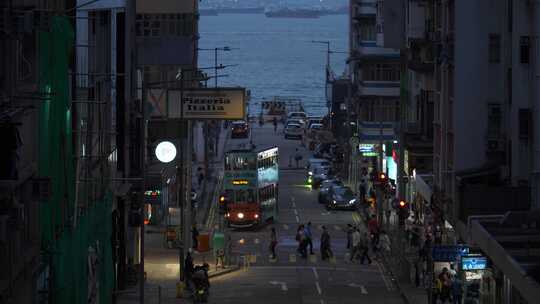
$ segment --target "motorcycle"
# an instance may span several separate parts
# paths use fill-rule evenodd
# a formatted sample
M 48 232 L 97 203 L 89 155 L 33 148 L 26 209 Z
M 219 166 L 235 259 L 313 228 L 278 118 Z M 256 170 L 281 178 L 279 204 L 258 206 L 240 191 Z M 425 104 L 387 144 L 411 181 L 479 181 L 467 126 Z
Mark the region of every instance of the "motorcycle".
M 194 303 L 205 303 L 208 301 L 209 289 L 210 286 L 208 277 L 208 273 L 209 265 L 205 263 L 204 265 L 195 267 L 193 272 L 192 279 L 194 285 L 193 300 Z

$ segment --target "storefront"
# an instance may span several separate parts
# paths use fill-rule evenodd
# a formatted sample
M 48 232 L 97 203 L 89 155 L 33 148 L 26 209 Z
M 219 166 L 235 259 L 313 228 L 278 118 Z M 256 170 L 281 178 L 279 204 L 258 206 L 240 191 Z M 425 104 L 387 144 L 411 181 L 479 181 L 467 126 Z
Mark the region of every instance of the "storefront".
M 488 258 L 479 253 L 477 254 L 471 254 L 461 257 L 460 266 L 461 275 L 463 279 L 463 296 L 465 303 L 471 303 L 488 304 L 495 303 L 496 295 L 496 282 L 493 270 L 489 266 Z

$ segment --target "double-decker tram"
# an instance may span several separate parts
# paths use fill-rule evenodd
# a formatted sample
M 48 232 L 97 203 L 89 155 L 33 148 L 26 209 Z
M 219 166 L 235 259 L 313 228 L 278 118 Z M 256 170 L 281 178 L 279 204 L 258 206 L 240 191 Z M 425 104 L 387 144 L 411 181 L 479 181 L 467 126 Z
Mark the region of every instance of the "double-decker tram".
M 231 150 L 226 152 L 224 160 L 224 173 L 222 193 L 219 199 L 221 206 L 224 211 L 228 226 L 233 227 L 254 227 L 266 222 L 273 220 L 277 215 L 279 174 L 278 147 L 274 147 L 260 151 L 255 151 L 246 149 L 242 150 Z

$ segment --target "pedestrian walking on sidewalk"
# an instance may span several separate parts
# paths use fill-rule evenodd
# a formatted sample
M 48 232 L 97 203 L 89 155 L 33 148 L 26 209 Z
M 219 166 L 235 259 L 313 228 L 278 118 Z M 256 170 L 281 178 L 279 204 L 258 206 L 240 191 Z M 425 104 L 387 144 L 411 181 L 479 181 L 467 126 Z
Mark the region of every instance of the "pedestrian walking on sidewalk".
M 295 153 L 296 168 L 299 168 L 299 162 L 301 161 L 302 157 L 297 147 Z
M 320 244 L 321 258 L 322 260 L 326 260 L 332 257 L 333 253 L 331 249 L 330 236 L 326 227 L 327 226 L 322 226 L 323 231 L 321 237 Z
M 192 227 L 192 233 L 193 249 L 196 250 L 198 249 L 198 240 L 199 232 L 195 223 Z
M 351 224 L 347 224 L 347 232 L 346 230 L 347 236 L 347 249 L 351 249 L 352 243 L 352 235 L 354 231 L 353 226 Z
M 356 256 L 360 253 L 360 247 L 361 235 L 359 230 L 358 227 L 355 227 L 353 232 L 352 235 L 352 244 L 350 256 L 350 261 L 353 262 L 356 260 Z
M 188 251 L 188 252 L 184 261 L 184 272 L 183 277 L 185 284 L 186 288 L 190 288 L 192 280 L 192 276 L 194 269 L 194 265 L 193 260 L 191 255 L 192 249 L 191 251 L 191 247 Z
M 204 175 L 203 171 L 201 167 L 198 167 L 197 171 L 197 175 L 198 187 L 201 188 L 202 188 L 202 183 L 204 179 Z
M 277 117 L 274 117 L 273 119 L 274 133 L 277 133 L 278 124 Z
M 272 255 L 272 259 L 276 259 L 276 254 L 275 250 L 277 243 L 277 238 L 276 231 L 274 227 L 271 228 L 270 241 L 269 250 Z
M 361 251 L 360 264 L 364 264 L 364 260 L 367 258 L 368 263 L 371 264 L 372 262 L 371 258 L 369 256 L 369 237 L 368 232 L 364 232 L 360 239 L 360 249 Z
M 305 227 L 302 223 L 298 228 L 296 236 L 296 240 L 298 241 L 298 246 L 297 250 L 300 255 L 304 258 L 307 258 L 306 243 L 305 231 L 304 229 Z
M 461 304 L 462 302 L 462 297 L 463 293 L 462 284 L 461 280 L 457 277 L 455 277 L 452 283 L 452 296 L 453 304 Z
M 386 254 L 390 253 L 391 247 L 391 243 L 388 235 L 385 230 L 381 230 L 380 236 L 379 239 L 379 246 L 381 250 L 381 253 Z
M 311 256 L 312 254 L 313 256 L 313 248 L 312 235 L 311 222 L 308 222 L 304 230 L 304 232 L 306 239 L 306 249 L 308 245 L 309 247 Z

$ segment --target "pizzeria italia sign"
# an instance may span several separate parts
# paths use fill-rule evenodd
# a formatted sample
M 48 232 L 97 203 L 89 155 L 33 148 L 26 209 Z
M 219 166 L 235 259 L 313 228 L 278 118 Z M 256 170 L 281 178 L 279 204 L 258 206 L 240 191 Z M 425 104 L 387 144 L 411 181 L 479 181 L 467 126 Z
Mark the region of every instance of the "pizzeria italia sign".
M 209 119 L 215 119 L 236 120 L 245 119 L 246 112 L 245 97 L 246 93 L 244 88 L 196 88 L 198 89 L 170 90 L 167 93 L 167 118 L 181 118 L 190 120 Z

